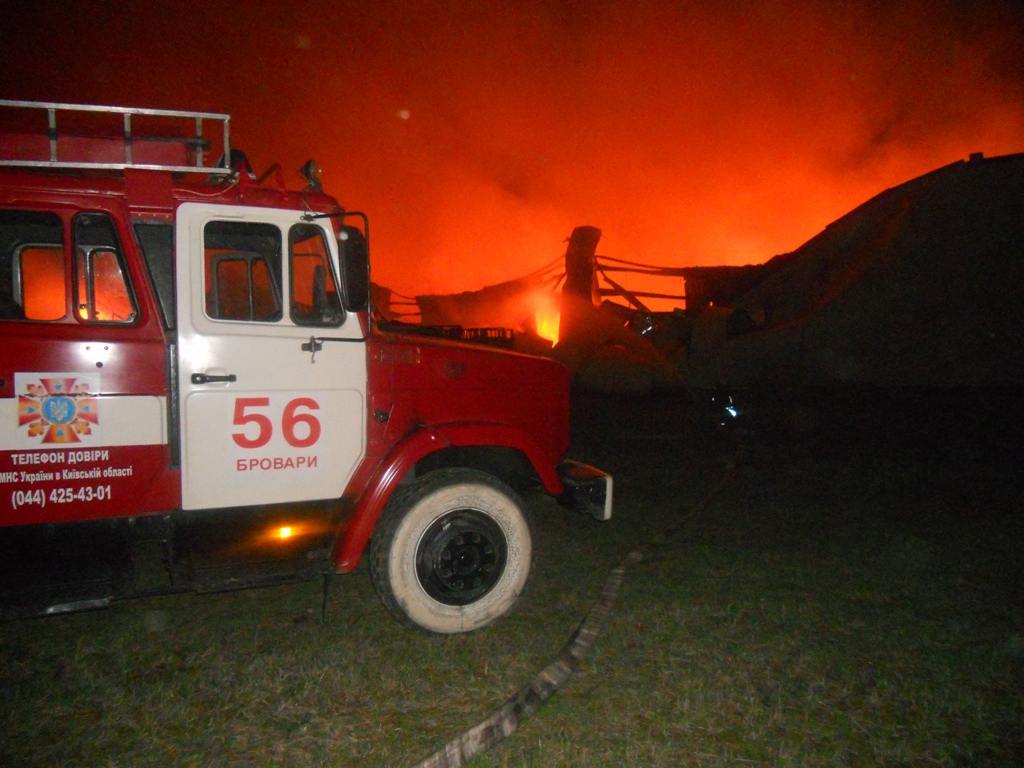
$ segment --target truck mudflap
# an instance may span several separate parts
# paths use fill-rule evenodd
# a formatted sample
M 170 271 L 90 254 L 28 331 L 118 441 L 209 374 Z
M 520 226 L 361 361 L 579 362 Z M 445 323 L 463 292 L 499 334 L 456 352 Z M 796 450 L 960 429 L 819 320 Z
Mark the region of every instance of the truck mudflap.
M 613 479 L 611 475 L 595 467 L 572 460 L 565 460 L 558 466 L 559 475 L 566 490 L 563 498 L 572 508 L 586 513 L 601 521 L 609 520 L 612 516 L 613 502 Z

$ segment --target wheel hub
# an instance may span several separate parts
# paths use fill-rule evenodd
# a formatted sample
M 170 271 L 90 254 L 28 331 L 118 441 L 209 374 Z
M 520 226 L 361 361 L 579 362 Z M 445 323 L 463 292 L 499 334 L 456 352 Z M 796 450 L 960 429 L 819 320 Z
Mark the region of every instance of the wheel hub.
M 417 550 L 416 571 L 421 585 L 430 597 L 444 604 L 456 606 L 466 605 L 480 598 L 492 589 L 504 571 L 507 555 L 506 541 L 500 526 L 490 517 L 481 511 L 472 509 L 459 509 L 445 515 L 434 522 L 424 533 Z

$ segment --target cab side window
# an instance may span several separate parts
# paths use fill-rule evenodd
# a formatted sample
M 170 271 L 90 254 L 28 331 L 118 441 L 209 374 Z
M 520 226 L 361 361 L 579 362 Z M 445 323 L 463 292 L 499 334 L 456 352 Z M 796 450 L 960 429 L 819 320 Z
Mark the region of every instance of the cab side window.
M 36 211 L 2 210 L 0 214 L 0 320 L 61 321 L 67 316 L 67 303 L 63 227 L 60 217 L 53 213 Z
M 331 265 L 330 253 L 321 228 L 312 224 L 293 225 L 289 233 L 290 276 L 291 280 L 290 315 L 295 325 L 336 327 L 342 323 L 343 315 L 337 285 Z
M 282 272 L 282 237 L 279 229 L 275 225 L 255 223 L 213 221 L 204 226 L 205 306 L 206 315 L 213 319 L 256 322 L 276 322 L 282 318 L 281 278 Z
M 66 315 L 65 264 L 63 247 L 57 246 L 27 245 L 19 249 L 16 260 L 18 266 L 17 275 L 20 281 L 20 299 L 25 319 L 45 321 L 63 320 Z
M 108 215 L 95 213 L 78 214 L 74 220 L 75 259 L 74 263 L 75 281 L 75 309 L 78 320 L 97 323 L 129 323 L 135 320 L 137 313 L 134 300 L 128 285 L 122 253 L 113 223 Z

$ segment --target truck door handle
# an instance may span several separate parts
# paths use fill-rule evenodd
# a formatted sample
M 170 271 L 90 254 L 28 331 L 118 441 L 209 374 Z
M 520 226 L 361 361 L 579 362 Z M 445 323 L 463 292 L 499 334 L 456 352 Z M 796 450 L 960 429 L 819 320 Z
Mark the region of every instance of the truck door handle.
M 203 373 L 192 373 L 190 379 L 192 384 L 199 385 L 211 383 L 228 382 L 234 382 L 238 380 L 236 374 L 216 375 L 211 375 Z

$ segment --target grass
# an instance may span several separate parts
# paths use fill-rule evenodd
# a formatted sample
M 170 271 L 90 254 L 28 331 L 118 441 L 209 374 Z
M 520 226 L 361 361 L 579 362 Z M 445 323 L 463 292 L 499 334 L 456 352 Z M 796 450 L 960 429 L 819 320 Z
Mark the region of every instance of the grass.
M 474 766 L 1014 765 L 1024 759 L 1024 592 L 1021 451 L 959 434 L 941 442 L 891 425 L 887 433 L 830 434 L 773 439 L 770 432 L 745 439 L 742 458 L 726 486 L 696 518 L 685 517 L 722 475 L 733 445 L 704 437 L 690 426 L 686 406 L 669 396 L 631 402 L 590 397 L 578 405 L 575 453 L 616 474 L 617 517 L 606 525 L 563 512 L 541 498 L 532 499 L 538 535 L 534 576 L 516 611 L 493 627 L 464 637 L 439 638 L 403 629 L 380 608 L 364 568 L 332 582 L 326 624 L 319 622 L 319 583 L 209 596 L 179 596 L 121 603 L 106 611 L 0 625 L 0 764 L 7 766 L 322 766 L 409 765 L 490 712 L 553 657 L 595 599 L 608 569 L 635 546 L 676 525 L 648 559 L 630 566 L 609 626 L 566 687 L 504 745 L 472 762 Z

